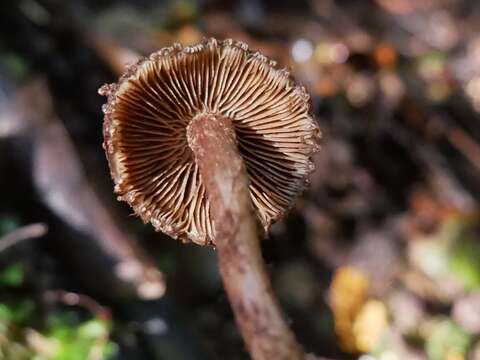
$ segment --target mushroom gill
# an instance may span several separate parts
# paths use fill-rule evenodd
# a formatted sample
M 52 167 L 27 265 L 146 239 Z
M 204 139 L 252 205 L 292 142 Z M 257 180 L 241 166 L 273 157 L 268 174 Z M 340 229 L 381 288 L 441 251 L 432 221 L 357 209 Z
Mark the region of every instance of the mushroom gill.
M 105 115 L 104 130 L 105 146 L 116 191 L 120 199 L 129 203 L 144 222 L 151 222 L 155 228 L 174 237 L 204 245 L 215 241 L 215 227 L 210 216 L 209 204 L 197 165 L 187 141 L 186 130 L 191 120 L 201 114 L 220 115 L 230 119 L 234 126 L 239 150 L 244 159 L 250 181 L 249 188 L 252 202 L 258 218 L 266 229 L 284 214 L 304 187 L 313 166 L 310 157 L 317 148 L 318 129 L 310 113 L 309 98 L 304 89 L 296 85 L 287 70 L 275 69 L 275 63 L 257 52 L 250 51 L 245 44 L 230 40 L 220 41 L 211 38 L 199 45 L 184 47 L 177 44 L 159 51 L 129 68 L 117 84 L 104 85 L 99 92 L 109 97 L 104 109 Z

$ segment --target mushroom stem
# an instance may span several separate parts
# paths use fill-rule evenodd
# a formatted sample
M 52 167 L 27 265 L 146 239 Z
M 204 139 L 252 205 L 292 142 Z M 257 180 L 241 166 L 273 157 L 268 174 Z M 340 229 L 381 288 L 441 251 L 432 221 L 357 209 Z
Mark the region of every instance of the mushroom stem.
M 234 127 L 230 119 L 214 114 L 203 114 L 195 117 L 187 127 L 187 137 L 189 145 L 193 152 L 205 187 L 215 228 L 215 244 L 218 254 L 220 271 L 236 320 L 251 356 L 256 360 L 277 359 L 293 360 L 306 358 L 303 348 L 298 343 L 286 323 L 279 305 L 273 293 L 261 252 L 257 229 L 257 223 L 248 189 L 249 184 L 246 168 L 237 147 Z

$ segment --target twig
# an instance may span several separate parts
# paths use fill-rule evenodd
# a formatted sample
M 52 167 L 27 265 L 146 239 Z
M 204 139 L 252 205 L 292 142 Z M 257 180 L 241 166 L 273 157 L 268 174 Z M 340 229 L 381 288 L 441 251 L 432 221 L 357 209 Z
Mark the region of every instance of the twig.
M 60 302 L 66 305 L 71 306 L 79 306 L 83 307 L 88 310 L 96 317 L 102 320 L 108 321 L 112 319 L 111 318 L 110 310 L 100 304 L 92 298 L 86 295 L 70 292 L 63 290 L 59 290 L 55 289 L 46 291 L 44 297 L 47 302 Z
M 55 113 L 46 83 L 41 79 L 29 83 L 18 92 L 7 110 L 14 114 L 26 124 L 24 136 L 31 140 L 32 174 L 35 187 L 46 206 L 66 224 L 72 229 L 87 238 L 80 244 L 75 242 L 76 238 L 72 237 L 68 246 L 74 246 L 77 253 L 69 251 L 69 255 L 79 258 L 91 255 L 84 251 L 94 251 L 91 246 L 84 245 L 90 240 L 93 246 L 98 246 L 95 256 L 103 261 L 95 271 L 98 275 L 94 285 L 98 287 L 99 279 L 108 279 L 100 290 L 111 293 L 107 288 L 122 291 L 124 287 L 129 291 L 133 289 L 137 296 L 144 299 L 155 299 L 161 297 L 165 290 L 165 283 L 162 275 L 155 266 L 153 259 L 136 243 L 135 238 L 123 229 L 114 219 L 110 211 L 97 195 L 84 173 L 83 165 L 66 129 Z M 80 266 L 84 266 L 84 260 L 81 260 Z
M 43 223 L 36 223 L 28 225 L 19 228 L 1 237 L 0 238 L 0 253 L 4 251 L 22 241 L 34 238 L 38 238 L 43 236 L 48 232 L 48 227 Z
M 480 146 L 472 137 L 459 127 L 454 128 L 446 131 L 446 136 L 450 143 L 460 152 L 478 169 L 480 169 Z

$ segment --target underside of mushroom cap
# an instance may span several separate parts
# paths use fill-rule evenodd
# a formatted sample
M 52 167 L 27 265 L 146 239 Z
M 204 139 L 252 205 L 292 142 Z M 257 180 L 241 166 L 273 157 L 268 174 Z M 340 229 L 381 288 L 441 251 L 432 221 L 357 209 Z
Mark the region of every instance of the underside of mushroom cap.
M 250 182 L 249 188 L 253 206 L 260 221 L 266 230 L 290 208 L 296 198 L 304 189 L 313 165 L 310 158 L 317 149 L 320 132 L 311 115 L 309 98 L 303 87 L 296 86 L 288 71 L 275 68 L 275 63 L 257 52 L 252 51 L 243 43 L 230 40 L 220 41 L 209 39 L 198 45 L 186 47 L 178 45 L 162 49 L 128 68 L 117 84 L 103 85 L 99 92 L 109 98 L 104 107 L 104 146 L 119 199 L 128 202 L 144 222 L 151 222 L 155 229 L 164 232 L 173 237 L 202 244 L 215 243 L 215 226 L 210 216 L 209 203 L 195 159 L 187 143 L 186 130 L 191 120 L 200 114 L 216 114 L 230 118 L 235 128 L 239 151 L 244 159 Z

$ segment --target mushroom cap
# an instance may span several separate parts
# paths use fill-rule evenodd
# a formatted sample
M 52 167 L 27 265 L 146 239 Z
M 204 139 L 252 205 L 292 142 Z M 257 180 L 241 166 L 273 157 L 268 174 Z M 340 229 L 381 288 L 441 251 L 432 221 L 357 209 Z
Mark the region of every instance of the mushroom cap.
M 309 97 L 304 88 L 296 85 L 287 70 L 275 68 L 275 63 L 259 53 L 252 51 L 243 43 L 230 40 L 220 41 L 209 39 L 198 45 L 183 47 L 178 44 L 162 49 L 128 68 L 117 84 L 105 85 L 99 90 L 100 94 L 109 96 L 104 108 L 104 146 L 119 199 L 127 202 L 145 223 L 150 222 L 156 229 L 173 237 L 202 244 L 215 243 L 215 226 L 210 216 L 209 203 L 197 164 L 187 142 L 186 131 L 189 122 L 199 114 L 217 114 L 231 119 L 235 129 L 239 152 L 243 156 L 250 182 L 249 187 L 252 203 L 258 218 L 266 230 L 290 208 L 298 195 L 304 190 L 313 167 L 311 156 L 318 148 L 319 130 L 311 114 Z

